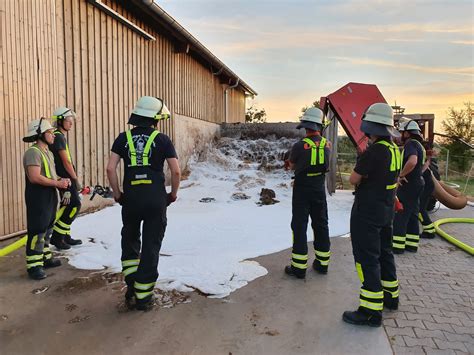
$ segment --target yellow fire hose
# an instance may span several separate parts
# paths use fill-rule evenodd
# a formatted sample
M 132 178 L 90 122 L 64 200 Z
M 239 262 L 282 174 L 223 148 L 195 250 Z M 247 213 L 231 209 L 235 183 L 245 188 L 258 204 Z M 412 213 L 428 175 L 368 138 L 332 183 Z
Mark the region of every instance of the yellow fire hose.
M 20 248 L 25 245 L 26 245 L 27 240 L 27 236 L 25 234 L 25 236 L 1 249 L 0 250 L 0 257 L 1 257 L 5 256 L 14 251 Z
M 474 218 L 444 218 L 434 222 L 435 229 L 438 234 L 449 242 L 455 245 L 465 251 L 471 255 L 474 255 L 474 247 L 462 242 L 445 232 L 439 226 L 446 223 L 474 223 Z

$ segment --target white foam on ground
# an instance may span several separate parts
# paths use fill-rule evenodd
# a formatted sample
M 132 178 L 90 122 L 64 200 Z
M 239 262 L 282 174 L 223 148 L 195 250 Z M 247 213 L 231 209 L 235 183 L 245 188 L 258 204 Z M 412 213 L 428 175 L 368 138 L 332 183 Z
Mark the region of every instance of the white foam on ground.
M 181 184 L 186 188 L 180 190 L 178 200 L 168 208 L 168 225 L 160 254 L 158 287 L 165 290 L 174 289 L 181 291 L 199 290 L 214 297 L 224 297 L 255 279 L 266 274 L 267 270 L 256 262 L 249 259 L 290 248 L 292 241 L 290 225 L 291 217 L 291 175 L 281 170 L 266 172 L 257 169 L 259 164 L 244 162 L 239 158 L 243 154 L 236 154 L 222 149 L 211 149 L 212 154 L 207 154 L 205 162 L 191 162 L 192 175 Z M 84 244 L 65 252 L 71 265 L 84 269 L 110 269 L 117 272 L 121 271 L 121 207 L 117 205 L 79 218 L 71 227 L 74 238 L 83 238 Z M 351 191 L 338 191 L 328 199 L 330 236 L 346 235 L 349 231 L 349 219 L 353 198 Z M 273 189 L 280 203 L 261 207 L 256 204 L 262 187 Z M 235 192 L 243 192 L 252 198 L 246 200 L 232 200 L 231 195 Z M 216 202 L 206 203 L 198 202 L 203 197 L 212 197 Z M 312 229 L 308 226 L 308 239 L 312 241 Z M 290 254 L 287 259 L 282 261 L 282 267 L 290 261 Z M 94 238 L 93 243 L 87 238 Z

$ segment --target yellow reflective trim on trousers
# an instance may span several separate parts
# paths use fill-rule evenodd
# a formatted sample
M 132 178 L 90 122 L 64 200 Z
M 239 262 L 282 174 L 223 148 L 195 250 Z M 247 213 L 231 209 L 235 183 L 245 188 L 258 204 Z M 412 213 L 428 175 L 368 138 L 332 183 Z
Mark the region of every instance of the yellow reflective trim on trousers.
M 66 230 L 59 228 L 56 224 L 53 228 L 53 230 L 61 234 L 65 235 L 69 235 L 70 233 L 70 231 L 68 230 Z
M 384 291 L 390 293 L 392 297 L 392 298 L 396 298 L 399 297 L 399 290 L 397 289 L 396 291 L 392 291 L 384 289 Z
M 71 211 L 70 215 L 69 213 L 69 218 L 72 218 L 76 215 L 77 211 L 77 207 L 74 207 Z
M 124 270 L 123 271 L 124 276 L 127 276 L 137 271 L 138 267 L 137 266 L 133 266 L 133 267 L 128 268 Z
M 373 310 L 378 311 L 382 311 L 383 309 L 383 303 L 374 303 L 366 301 L 361 299 L 360 302 L 360 306 Z
M 326 252 L 322 252 L 322 251 L 315 250 L 315 254 L 316 256 L 325 257 L 330 257 L 331 253 L 330 251 Z
M 308 265 L 307 263 L 302 264 L 294 262 L 295 261 L 291 261 L 291 265 L 296 268 L 303 269 L 307 269 Z
M 63 206 L 59 209 L 58 210 L 56 214 L 56 220 L 59 220 L 62 216 L 66 207 L 67 206 Z
M 395 236 L 394 234 L 393 239 L 395 241 L 400 241 L 404 242 L 406 238 L 405 236 Z
M 26 260 L 29 261 L 43 260 L 43 254 L 39 254 L 41 255 L 36 255 L 26 256 Z
M 136 298 L 139 299 L 143 299 L 149 296 L 154 292 L 152 291 L 148 291 L 150 292 L 135 292 Z
M 292 253 L 292 258 L 299 260 L 305 261 L 308 260 L 308 255 L 298 254 Z
M 132 135 L 130 130 L 128 130 L 126 131 L 126 135 L 128 146 L 128 147 L 130 154 L 131 162 L 131 166 L 135 166 L 137 165 L 137 161 L 136 152 L 133 141 Z
M 421 239 L 420 238 L 420 236 L 418 235 L 410 234 L 406 234 L 406 239 L 417 240 Z
M 396 188 L 397 187 L 397 183 L 393 183 L 395 184 L 389 185 L 386 186 L 386 190 L 391 190 Z
M 408 246 L 418 247 L 419 245 L 419 243 L 417 242 L 412 242 L 407 240 L 406 243 L 407 247 Z
M 130 260 L 126 260 L 122 261 L 122 265 L 123 267 L 139 265 L 140 259 L 128 259 Z
M 39 261 L 39 262 L 28 264 L 27 265 L 27 269 L 28 269 L 38 266 L 42 266 L 44 265 L 43 261 Z
M 132 185 L 148 184 L 152 184 L 152 180 L 133 180 L 135 181 L 131 181 L 131 185 L 134 186 Z
M 60 220 L 57 220 L 56 223 L 57 224 L 61 227 L 67 230 L 70 229 L 70 224 L 65 223 Z
M 381 280 L 381 283 L 383 287 L 398 287 L 399 285 L 399 284 L 398 280 L 392 281 L 387 281 Z
M 140 283 L 136 281 L 135 280 L 134 287 L 136 289 L 142 290 L 144 291 L 148 290 L 153 287 L 155 286 L 155 282 L 148 283 L 146 284 Z
M 356 262 L 356 268 L 358 276 L 362 284 L 364 281 L 364 277 L 361 265 L 360 263 Z
M 307 176 L 310 177 L 319 176 L 323 174 L 321 173 L 308 173 Z
M 360 295 L 362 295 L 362 296 L 374 299 L 383 299 L 383 291 L 375 292 L 374 292 L 361 288 L 360 291 Z
M 148 159 L 149 161 L 149 154 L 151 147 L 152 144 L 154 140 L 159 133 L 159 131 L 155 130 L 149 137 L 146 144 L 142 154 L 143 160 L 143 164 L 144 166 L 148 166 L 149 164 Z
M 325 261 L 318 259 L 319 263 L 323 266 L 328 266 L 329 264 L 329 260 L 323 260 Z
M 33 250 L 35 249 L 38 238 L 38 235 L 34 235 L 36 236 L 33 236 L 31 244 L 31 249 Z
M 423 218 L 421 213 L 419 213 L 418 216 L 419 221 L 422 222 L 423 222 Z

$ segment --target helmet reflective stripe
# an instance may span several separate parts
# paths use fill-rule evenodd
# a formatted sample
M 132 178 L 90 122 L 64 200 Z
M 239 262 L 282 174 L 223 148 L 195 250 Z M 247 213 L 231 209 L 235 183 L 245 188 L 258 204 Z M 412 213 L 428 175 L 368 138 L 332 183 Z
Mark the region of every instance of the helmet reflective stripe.
M 325 161 L 324 154 L 324 150 L 326 143 L 326 138 L 322 137 L 321 141 L 319 142 L 319 146 L 317 146 L 315 142 L 312 140 L 308 138 L 304 138 L 303 141 L 308 144 L 311 148 L 311 163 L 310 161 L 311 166 L 313 166 L 317 165 L 316 160 L 317 162 L 317 150 L 318 152 L 319 157 L 318 161 L 319 165 L 323 165 Z
M 160 132 L 156 130 L 150 135 L 144 148 L 142 155 L 142 164 L 137 164 L 137 155 L 135 147 L 133 141 L 132 135 L 130 130 L 126 130 L 126 136 L 128 144 L 131 157 L 131 162 L 130 166 L 132 167 L 139 166 L 149 166 L 149 154 L 151 147 L 152 144 L 155 138 Z
M 139 115 L 139 116 L 151 118 L 157 120 L 166 119 L 170 119 L 170 112 L 164 103 L 162 99 L 150 96 L 141 96 L 138 100 L 133 110 L 132 109 L 132 114 Z
M 72 109 L 65 107 L 60 107 L 56 109 L 55 109 L 53 113 L 52 118 L 56 120 L 61 120 L 66 118 L 67 117 L 75 117 L 76 114 L 75 113 Z
M 43 152 L 39 148 L 35 146 L 31 146 L 30 148 L 35 149 L 40 152 L 42 159 L 43 164 L 44 166 L 46 177 L 51 179 L 52 177 L 50 171 L 49 164 L 46 158 L 46 157 Z

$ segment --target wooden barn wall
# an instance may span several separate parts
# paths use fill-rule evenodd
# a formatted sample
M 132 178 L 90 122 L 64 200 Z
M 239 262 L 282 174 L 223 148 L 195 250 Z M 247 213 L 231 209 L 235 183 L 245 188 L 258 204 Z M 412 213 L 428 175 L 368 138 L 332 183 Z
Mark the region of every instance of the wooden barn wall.
M 185 53 L 176 53 L 174 44 L 112 1 L 105 2 L 124 16 L 156 37 L 156 41 L 149 41 L 84 0 L 1 0 L 0 6 L 0 237 L 26 229 L 26 216 L 24 202 L 24 174 L 22 166 L 22 157 L 27 145 L 21 141 L 30 120 L 44 116 L 50 117 L 55 107 L 64 105 L 73 108 L 78 114 L 78 119 L 68 139 L 77 170 L 84 185 L 107 184 L 105 168 L 111 144 L 118 133 L 126 128 L 126 121 L 135 102 L 142 94 L 163 97 L 171 112 L 215 123 L 222 123 L 225 118 L 224 85 L 220 84 L 219 79 L 207 68 Z M 244 121 L 245 100 L 243 91 L 229 90 L 228 122 Z M 159 130 L 174 137 L 173 119 L 160 124 Z

